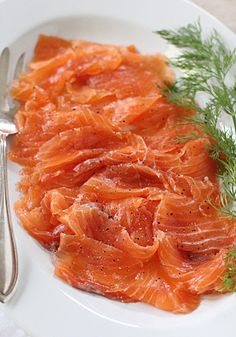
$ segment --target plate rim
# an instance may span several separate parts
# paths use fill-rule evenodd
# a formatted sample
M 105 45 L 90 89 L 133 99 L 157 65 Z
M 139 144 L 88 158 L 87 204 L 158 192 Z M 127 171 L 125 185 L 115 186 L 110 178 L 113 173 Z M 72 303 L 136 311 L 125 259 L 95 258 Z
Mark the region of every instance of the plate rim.
M 236 40 L 236 36 L 232 31 L 231 29 L 226 26 L 218 19 L 204 9 L 199 6 L 191 1 L 187 0 L 179 0 L 176 2 L 183 3 L 184 3 L 194 8 L 202 15 L 210 18 L 210 21 L 212 21 L 221 27 L 220 29 L 224 31 L 222 35 L 227 35 L 227 40 L 229 40 L 230 45 L 233 40 L 235 44 Z M 7 313 L 7 315 L 13 319 L 16 323 L 22 325 L 15 317 L 13 313 L 14 299 L 13 300 L 13 301 L 6 305 L 5 306 L 1 305 L 0 308 Z M 1 10 L 1 6 L 2 6 L 8 2 L 14 3 L 18 0 L 3 0 L 3 2 L 0 2 L 0 12 Z M 145 329 L 140 329 L 144 331 L 141 332 L 147 332 L 147 336 L 149 337 L 155 331 L 158 332 L 161 332 L 157 330 L 152 331 L 150 335 L 149 334 Z M 167 331 L 161 331 L 166 334 L 165 335 L 166 337 L 170 336 Z M 34 334 L 34 337 L 45 337 L 47 336 L 38 335 Z M 27 240 L 32 242 L 32 238 L 28 237 Z M 32 0 L 33 3 L 40 2 L 37 0 Z M 144 0 L 139 0 L 139 3 L 144 2 Z M 95 337 L 89 335 L 84 337 Z M 26 3 L 28 1 L 24 0 L 22 2 Z M 182 337 L 185 337 L 185 335 L 181 334 Z M 29 235 L 24 232 L 24 234 L 28 236 Z M 127 329 L 127 332 L 130 333 L 130 331 L 128 332 L 129 329 Z M 10 308 L 11 309 L 6 309 L 6 307 Z M 91 2 L 94 0 L 88 0 Z M 73 2 L 73 0 L 68 1 Z M 105 0 L 103 1 L 107 1 L 109 0 Z M 0 22 L 0 26 L 1 28 L 1 24 Z M 1 45 L 0 43 L 0 47 L 2 47 Z M 55 336 L 51 336 L 49 337 L 53 337 Z M 231 337 L 231 335 L 228 336 Z M 45 0 L 43 1 L 46 2 Z M 0 16 L 1 18 L 1 13 Z M 105 337 L 107 336 L 106 334 Z

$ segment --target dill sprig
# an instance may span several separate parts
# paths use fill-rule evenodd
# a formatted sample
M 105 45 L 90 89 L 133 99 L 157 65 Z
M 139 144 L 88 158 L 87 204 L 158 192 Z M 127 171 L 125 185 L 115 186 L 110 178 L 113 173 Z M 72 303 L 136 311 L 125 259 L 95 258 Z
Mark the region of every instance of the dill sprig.
M 221 290 L 225 291 L 225 290 L 233 292 L 236 292 L 236 249 L 233 249 L 229 251 L 226 256 L 225 261 L 227 268 L 225 275 L 222 278 L 222 279 L 224 286 Z
M 178 143 L 184 143 L 194 139 L 198 139 L 203 137 L 203 136 L 193 131 L 191 131 L 184 135 L 178 136 L 176 137 L 175 141 Z
M 172 83 L 168 84 L 165 93 L 170 101 L 191 110 L 195 110 L 197 114 L 185 118 L 185 122 L 196 124 L 203 132 L 209 136 L 212 141 L 209 150 L 210 156 L 217 162 L 219 179 L 222 190 L 220 198 L 220 210 L 226 215 L 232 217 L 236 217 L 236 107 L 236 49 L 231 50 L 227 48 L 219 34 L 214 29 L 206 38 L 203 34 L 200 21 L 180 28 L 176 31 L 170 30 L 160 30 L 157 33 L 171 44 L 181 49 L 180 55 L 173 59 L 168 63 L 182 71 L 182 75 Z M 232 248 L 226 255 L 226 273 L 222 279 L 224 284 L 224 290 L 232 291 L 236 291 L 236 248 Z M 182 137 L 178 137 L 177 142 L 185 142 L 196 137 L 192 132 Z M 226 115 L 230 121 L 229 126 L 222 126 L 221 121 Z M 200 101 L 199 94 L 203 95 L 204 99 Z
M 196 115 L 185 118 L 186 123 L 191 123 L 195 124 L 213 140 L 209 149 L 210 156 L 217 162 L 219 170 L 219 176 L 222 183 L 224 197 L 223 198 L 222 211 L 229 216 L 236 216 L 236 211 L 233 205 L 236 200 L 236 190 L 235 186 L 236 180 L 236 142 L 235 138 L 236 132 L 236 75 L 229 85 L 229 75 L 236 62 L 236 49 L 230 50 L 224 44 L 222 39 L 218 33 L 214 30 L 204 39 L 200 21 L 180 28 L 176 31 L 170 30 L 161 30 L 157 32 L 159 35 L 170 43 L 181 49 L 181 53 L 178 57 L 171 59 L 169 63 L 182 71 L 182 76 L 178 78 L 166 87 L 165 92 L 169 100 L 176 104 L 197 112 Z M 220 121 L 224 115 L 229 116 L 231 121 L 231 125 L 227 127 L 220 127 Z M 182 142 L 190 140 L 194 135 L 189 134 L 182 137 L 178 137 L 177 141 Z M 200 94 L 204 94 L 205 99 L 203 103 L 197 102 L 197 98 Z

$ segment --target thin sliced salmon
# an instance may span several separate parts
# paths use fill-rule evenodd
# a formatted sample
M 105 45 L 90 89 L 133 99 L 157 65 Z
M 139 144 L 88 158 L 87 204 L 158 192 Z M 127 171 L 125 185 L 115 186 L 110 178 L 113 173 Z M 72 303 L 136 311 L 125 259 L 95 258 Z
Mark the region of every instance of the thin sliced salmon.
M 118 249 L 100 242 L 84 237 L 63 235 L 60 247 L 57 253 L 55 274 L 65 280 L 74 287 L 78 287 L 88 291 L 92 291 L 109 296 L 120 299 L 122 294 L 135 301 L 142 301 L 145 303 L 151 304 L 161 309 L 181 313 L 191 312 L 199 305 L 199 297 L 191 293 L 180 287 L 176 287 L 174 283 L 159 263 L 156 257 L 145 263 L 128 256 L 122 251 Z
M 176 246 L 175 241 L 170 238 L 166 237 L 161 242 L 158 250 L 158 255 L 160 259 L 161 263 L 163 267 L 172 278 L 176 279 L 176 282 L 184 283 L 185 285 L 191 292 L 200 294 L 220 290 L 222 283 L 221 278 L 225 272 L 225 264 L 224 262 L 226 250 L 222 249 L 217 254 L 212 256 L 209 258 L 194 259 L 193 256 L 188 256 L 179 251 Z
M 134 46 L 125 47 L 78 40 L 67 40 L 57 37 L 41 35 L 36 45 L 33 59 L 28 70 L 13 83 L 12 96 L 21 103 L 15 117 L 19 131 L 11 145 L 10 158 L 22 166 L 21 179 L 17 186 L 22 195 L 15 205 L 16 214 L 22 225 L 31 236 L 54 254 L 56 264 L 55 275 L 75 287 L 126 302 L 141 301 L 161 309 L 177 313 L 187 313 L 196 309 L 200 301 L 200 295 L 223 290 L 221 277 L 225 274 L 225 253 L 236 244 L 235 221 L 222 215 L 218 209 L 220 193 L 216 164 L 209 155 L 208 150 L 213 141 L 195 126 L 181 123 L 181 118 L 192 116 L 196 112 L 171 104 L 163 94 L 162 88 L 174 80 L 173 72 L 167 65 L 166 58 L 161 55 L 141 55 Z
M 82 204 L 74 203 L 70 208 L 64 211 L 60 217 L 60 222 L 68 227 L 77 235 L 81 236 L 85 235 L 92 238 L 118 248 L 125 252 L 129 255 L 139 260 L 148 260 L 156 253 L 159 242 L 158 238 L 154 238 L 144 245 L 139 244 L 138 240 L 133 239 L 134 231 L 128 229 L 126 225 L 121 225 L 119 221 L 116 220 L 115 216 L 113 217 L 101 210 L 99 206 L 95 203 Z

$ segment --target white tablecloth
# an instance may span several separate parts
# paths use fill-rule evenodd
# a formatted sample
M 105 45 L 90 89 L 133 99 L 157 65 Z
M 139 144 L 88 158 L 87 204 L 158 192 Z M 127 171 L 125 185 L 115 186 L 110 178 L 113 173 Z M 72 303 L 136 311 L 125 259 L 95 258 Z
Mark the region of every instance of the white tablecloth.
M 6 316 L 3 312 L 0 312 L 0 337 L 28 337 L 23 330 L 19 328 L 9 319 Z
M 235 21 L 236 15 L 236 0 L 192 0 L 192 3 L 193 2 L 207 10 L 207 11 L 211 13 L 220 20 L 233 31 L 236 32 L 236 19 Z
M 230 28 L 236 32 L 236 0 L 194 0 L 192 1 L 201 6 L 216 16 Z M 0 337 L 29 337 L 24 332 L 24 331 L 17 327 L 12 321 L 8 319 L 4 313 L 0 312 Z M 50 337 L 49 335 L 44 337 Z

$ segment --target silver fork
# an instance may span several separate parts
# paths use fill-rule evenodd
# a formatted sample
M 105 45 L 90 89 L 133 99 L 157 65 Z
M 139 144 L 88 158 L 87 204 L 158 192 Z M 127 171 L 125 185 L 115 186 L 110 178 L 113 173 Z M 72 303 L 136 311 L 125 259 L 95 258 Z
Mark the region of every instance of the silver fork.
M 10 108 L 8 97 L 8 76 L 9 70 L 10 52 L 8 48 L 5 48 L 2 52 L 0 58 L 0 178 L 1 176 L 0 185 L 0 300 L 3 304 L 10 298 L 15 288 L 18 277 L 18 258 L 16 245 L 14 236 L 11 216 L 10 211 L 7 168 L 7 144 L 6 140 L 9 135 L 17 134 L 17 129 L 13 120 L 17 107 L 15 103 Z M 23 69 L 24 53 L 19 58 L 16 64 L 14 75 L 15 79 Z

